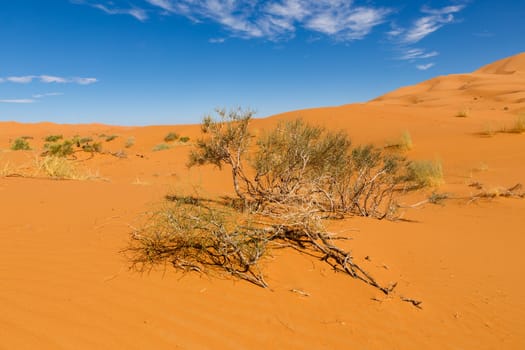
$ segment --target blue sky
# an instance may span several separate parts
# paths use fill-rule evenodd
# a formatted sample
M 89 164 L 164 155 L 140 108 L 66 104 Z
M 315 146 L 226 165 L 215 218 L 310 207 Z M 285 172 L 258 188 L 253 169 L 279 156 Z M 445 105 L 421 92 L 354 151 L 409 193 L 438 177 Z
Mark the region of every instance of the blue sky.
M 525 0 L 410 1 L 326 0 L 74 0 L 0 0 L 0 120 L 14 120 L 27 122 L 48 121 L 63 123 L 99 122 L 126 125 L 194 123 L 217 107 L 251 107 L 261 117 L 290 110 L 365 101 L 402 86 L 416 83 L 438 75 L 467 72 L 498 59 L 525 51 Z

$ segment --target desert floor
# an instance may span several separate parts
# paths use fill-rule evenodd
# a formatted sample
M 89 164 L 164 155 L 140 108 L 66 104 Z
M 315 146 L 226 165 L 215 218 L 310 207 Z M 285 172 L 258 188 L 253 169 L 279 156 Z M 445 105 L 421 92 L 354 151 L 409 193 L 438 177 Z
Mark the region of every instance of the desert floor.
M 211 197 L 232 194 L 229 173 L 209 167 L 186 169 L 187 153 L 199 135 L 199 126 L 116 127 L 103 125 L 75 125 L 0 123 L 0 349 L 235 349 L 258 348 L 307 349 L 525 349 L 525 198 L 468 199 L 482 191 L 469 185 L 480 183 L 484 191 L 494 193 L 525 181 L 525 134 L 499 133 L 525 111 L 525 73 L 509 69 L 524 66 L 524 54 L 511 61 L 501 61 L 470 74 L 440 77 L 413 87 L 404 88 L 368 103 L 293 112 L 254 121 L 251 129 L 256 134 L 282 120 L 299 117 L 332 129 L 346 129 L 356 145 L 371 142 L 382 146 L 408 130 L 415 146 L 406 155 L 412 159 L 438 159 L 443 163 L 445 184 L 434 190 L 454 196 L 442 205 L 428 204 L 402 211 L 406 221 L 383 221 L 354 217 L 332 224 L 332 230 L 351 236 L 350 246 L 357 260 L 383 282 L 398 282 L 395 296 L 386 297 L 373 288 L 333 270 L 324 263 L 290 250 L 280 250 L 264 263 L 269 289 L 263 289 L 242 281 L 178 273 L 168 265 L 146 275 L 131 271 L 122 251 L 134 226 L 140 225 L 145 213 L 161 204 L 166 194 L 184 191 Z M 103 143 L 105 151 L 125 150 L 126 159 L 104 154 L 72 160 L 91 180 L 57 180 L 30 175 L 46 136 L 52 134 L 91 136 L 118 134 L 117 139 Z M 160 152 L 151 151 L 171 130 L 191 139 Z M 31 151 L 9 151 L 10 141 L 21 136 L 30 136 Z M 421 310 L 399 299 L 400 294 L 423 301 Z M 431 188 L 405 200 L 407 206 L 430 195 Z M 128 148 L 123 145 L 132 136 L 136 143 Z M 303 290 L 308 296 L 291 291 Z

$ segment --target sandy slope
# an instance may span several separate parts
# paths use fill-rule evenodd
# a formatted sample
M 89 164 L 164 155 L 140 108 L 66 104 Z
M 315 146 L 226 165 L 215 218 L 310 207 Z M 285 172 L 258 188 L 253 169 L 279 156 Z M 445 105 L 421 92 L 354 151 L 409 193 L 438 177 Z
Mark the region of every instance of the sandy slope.
M 228 173 L 206 168 L 187 170 L 185 164 L 189 145 L 178 145 L 167 151 L 150 151 L 171 130 L 195 139 L 199 131 L 197 126 L 169 126 L 126 128 L 108 126 L 0 123 L 0 171 L 7 163 L 15 172 L 30 169 L 38 151 L 9 152 L 9 141 L 24 134 L 35 138 L 29 142 L 38 150 L 44 136 L 54 133 L 97 137 L 101 133 L 120 137 L 103 145 L 107 151 L 126 150 L 127 159 L 106 155 L 76 162 L 82 170 L 98 173 L 101 179 L 90 181 L 62 181 L 0 176 L 0 349 L 175 349 L 231 349 L 254 348 L 318 349 L 524 349 L 525 341 L 524 254 L 525 200 L 503 199 L 470 203 L 466 200 L 449 201 L 445 206 L 429 205 L 403 213 L 411 222 L 388 222 L 356 218 L 332 224 L 333 231 L 343 231 L 354 237 L 350 244 L 358 260 L 384 282 L 398 281 L 397 293 L 423 300 L 423 311 L 395 298 L 386 298 L 372 288 L 330 270 L 328 266 L 290 251 L 279 251 L 266 264 L 267 279 L 273 290 L 265 290 L 242 282 L 191 275 L 182 277 L 169 268 L 143 275 L 129 271 L 120 250 L 125 247 L 131 226 L 139 224 L 143 213 L 159 204 L 166 193 L 177 190 L 194 191 L 210 196 L 232 193 Z M 495 130 L 511 124 L 519 112 L 525 111 L 525 53 L 485 67 L 471 74 L 441 77 L 388 94 L 368 103 L 293 112 L 253 122 L 255 134 L 283 119 L 299 117 L 333 128 L 347 130 L 355 143 L 372 142 L 381 145 L 397 138 L 405 130 L 410 131 L 415 148 L 407 153 L 410 158 L 439 158 L 444 164 L 446 183 L 440 190 L 464 197 L 477 191 L 467 185 L 479 181 L 489 190 L 525 182 L 525 134 L 498 134 L 490 138 L 477 135 L 489 126 Z M 125 149 L 125 141 L 133 135 L 136 144 Z M 469 110 L 466 118 L 455 117 L 460 110 Z M 311 295 L 306 297 L 289 290 L 303 290 Z

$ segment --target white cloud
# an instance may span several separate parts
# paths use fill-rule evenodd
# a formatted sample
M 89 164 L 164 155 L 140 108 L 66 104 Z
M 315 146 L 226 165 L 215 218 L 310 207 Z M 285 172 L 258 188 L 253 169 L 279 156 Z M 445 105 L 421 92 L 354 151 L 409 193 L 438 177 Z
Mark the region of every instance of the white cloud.
M 439 55 L 440 54 L 436 51 L 426 52 L 425 50 L 417 48 L 408 48 L 410 49 L 406 49 L 403 53 L 399 58 L 399 59 L 404 60 L 411 60 L 426 59 L 434 57 Z
M 223 43 L 227 40 L 224 38 L 211 38 L 207 41 L 209 41 L 209 43 L 219 44 L 222 43 Z
M 33 99 L 0 99 L 0 103 L 5 103 L 22 104 L 29 104 L 37 102 Z
M 27 84 L 37 80 L 43 83 L 56 83 L 60 84 L 73 83 L 81 85 L 86 85 L 93 84 L 99 81 L 95 78 L 87 78 L 77 77 L 67 78 L 55 76 L 47 75 L 42 75 L 38 76 L 34 75 L 29 75 L 25 76 L 12 76 L 4 78 L 0 77 L 0 83 L 7 82 L 22 84 Z
M 89 85 L 98 82 L 98 79 L 94 78 L 84 78 L 76 77 L 71 79 L 70 79 L 69 83 L 70 82 L 76 83 L 82 85 Z
M 13 76 L 5 78 L 5 81 L 9 82 L 14 83 L 24 84 L 31 83 L 35 77 L 36 76 Z
M 424 64 L 418 65 L 415 67 L 419 70 L 420 70 L 424 71 L 429 69 L 434 66 L 435 66 L 435 63 L 427 63 L 429 64 Z
M 144 21 L 148 19 L 148 16 L 145 10 L 142 9 L 137 7 L 129 8 L 111 8 L 105 5 L 101 4 L 91 4 L 91 6 L 101 10 L 106 13 L 112 15 L 129 15 L 135 18 L 140 21 Z
M 445 25 L 454 21 L 454 14 L 460 11 L 464 8 L 464 5 L 458 5 L 456 6 L 449 6 L 439 9 L 431 9 L 427 7 L 423 7 L 421 11 L 427 15 L 416 20 L 410 28 L 403 34 L 402 41 L 405 43 L 412 44 L 418 42 L 430 34 L 436 31 Z
M 46 75 L 42 75 L 39 77 L 41 82 L 46 83 L 66 83 L 68 82 L 67 79 L 60 77 Z
M 64 95 L 63 93 L 59 92 L 52 92 L 50 93 L 36 94 L 31 97 L 35 99 L 40 99 L 46 97 L 56 96 L 60 96 Z
M 263 38 L 274 40 L 292 37 L 298 28 L 302 28 L 315 32 L 321 33 L 339 40 L 354 40 L 361 39 L 371 32 L 374 27 L 384 22 L 390 10 L 385 8 L 366 6 L 357 7 L 353 5 L 353 1 L 345 0 L 274 0 L 270 1 L 252 0 L 144 0 L 150 5 L 164 12 L 184 16 L 195 22 L 210 20 L 221 25 L 235 36 L 246 38 Z M 108 6 L 98 4 L 97 7 L 107 12 Z

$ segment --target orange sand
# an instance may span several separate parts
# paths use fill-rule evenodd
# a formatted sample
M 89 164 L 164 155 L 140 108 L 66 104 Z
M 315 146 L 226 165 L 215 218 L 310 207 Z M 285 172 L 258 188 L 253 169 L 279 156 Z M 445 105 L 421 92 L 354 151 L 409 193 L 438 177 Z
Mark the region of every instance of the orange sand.
M 183 277 L 169 267 L 143 275 L 128 270 L 128 264 L 119 251 L 126 246 L 131 226 L 139 224 L 142 214 L 156 206 L 169 191 L 196 191 L 205 196 L 232 194 L 229 174 L 209 167 L 187 170 L 185 165 L 190 145 L 179 145 L 164 151 L 150 151 L 171 130 L 195 140 L 199 132 L 198 126 L 164 126 L 129 128 L 95 125 L 22 124 L 3 121 L 0 125 L 0 172 L 6 164 L 18 171 L 30 168 L 38 151 L 8 151 L 10 140 L 25 135 L 35 137 L 30 142 L 35 149 L 41 149 L 43 137 L 50 134 L 91 136 L 117 134 L 119 138 L 103 145 L 107 151 L 125 150 L 129 157 L 123 160 L 106 154 L 77 162 L 83 169 L 98 173 L 101 179 L 86 181 L 55 181 L 47 179 L 0 177 L 0 349 L 244 349 L 248 348 L 313 349 L 525 349 L 525 254 L 525 199 L 499 199 L 470 203 L 466 200 L 448 201 L 444 206 L 430 205 L 404 211 L 403 216 L 412 222 L 390 222 L 356 218 L 333 224 L 332 230 L 344 231 L 354 239 L 349 243 L 358 261 L 383 282 L 398 281 L 397 294 L 423 300 L 421 311 L 396 297 L 388 298 L 369 286 L 333 271 L 327 265 L 291 251 L 280 251 L 264 264 L 271 291 L 243 282 L 189 274 Z M 495 63 L 470 74 L 446 76 L 400 89 L 367 103 L 293 112 L 253 122 L 255 134 L 284 118 L 300 117 L 330 128 L 347 130 L 355 143 L 374 142 L 380 146 L 399 137 L 406 129 L 413 139 L 414 147 L 407 155 L 411 158 L 441 159 L 447 183 L 438 190 L 463 197 L 477 192 L 469 184 L 480 181 L 489 190 L 525 182 L 525 134 L 502 134 L 484 138 L 477 133 L 509 127 L 519 113 L 525 112 L 525 53 Z M 128 149 L 123 146 L 130 135 L 136 138 L 136 144 Z M 306 291 L 310 296 L 293 293 L 292 289 Z M 455 117 L 461 111 L 467 111 L 467 118 Z

